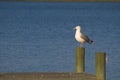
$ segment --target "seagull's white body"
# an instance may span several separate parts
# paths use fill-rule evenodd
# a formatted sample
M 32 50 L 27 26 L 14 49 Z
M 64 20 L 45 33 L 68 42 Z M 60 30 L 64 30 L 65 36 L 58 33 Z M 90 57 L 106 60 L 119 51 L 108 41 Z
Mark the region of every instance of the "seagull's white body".
M 86 42 L 91 44 L 93 41 L 88 38 L 89 37 L 85 35 L 80 32 L 81 29 L 80 26 L 76 26 L 74 29 L 76 30 L 75 34 L 75 38 L 79 43 L 80 41 L 81 45 Z
M 84 43 L 85 40 L 80 37 L 81 35 L 79 28 L 77 31 L 76 29 L 75 38 L 76 40 L 81 43 Z

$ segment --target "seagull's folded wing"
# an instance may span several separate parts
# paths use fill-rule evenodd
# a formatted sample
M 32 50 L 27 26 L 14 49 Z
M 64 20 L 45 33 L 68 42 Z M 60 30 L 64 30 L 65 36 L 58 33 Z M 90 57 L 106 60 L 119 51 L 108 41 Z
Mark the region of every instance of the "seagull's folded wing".
M 93 41 L 91 40 L 90 40 L 88 36 L 84 34 L 80 34 L 82 35 L 80 37 L 85 40 L 85 42 L 91 43 Z

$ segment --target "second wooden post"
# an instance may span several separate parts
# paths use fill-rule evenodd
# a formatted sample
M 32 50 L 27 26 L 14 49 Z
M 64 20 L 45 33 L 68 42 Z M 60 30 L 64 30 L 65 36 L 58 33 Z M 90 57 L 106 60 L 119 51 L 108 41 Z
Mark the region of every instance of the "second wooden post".
M 96 56 L 95 57 L 96 61 L 95 62 L 95 66 L 96 76 L 97 80 L 106 80 L 106 54 L 103 52 L 96 52 Z
M 77 73 L 81 73 L 84 72 L 85 68 L 85 48 L 81 47 L 77 47 L 75 53 L 76 53 L 75 56 L 76 61 L 75 62 L 75 68 L 77 69 L 75 69 Z

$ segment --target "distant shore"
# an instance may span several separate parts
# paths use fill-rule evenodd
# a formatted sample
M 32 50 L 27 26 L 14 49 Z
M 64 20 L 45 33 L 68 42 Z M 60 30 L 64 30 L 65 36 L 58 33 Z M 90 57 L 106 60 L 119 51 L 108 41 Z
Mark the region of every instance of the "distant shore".
M 13 1 L 17 2 L 21 1 L 30 2 L 120 2 L 120 0 L 0 0 L 1 1 L 11 1 L 9 2 Z

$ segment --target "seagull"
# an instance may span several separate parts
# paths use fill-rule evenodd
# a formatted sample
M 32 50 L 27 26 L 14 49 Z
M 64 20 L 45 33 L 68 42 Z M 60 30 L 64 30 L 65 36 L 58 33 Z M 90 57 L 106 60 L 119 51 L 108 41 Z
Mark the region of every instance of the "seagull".
M 76 42 L 77 41 L 81 43 L 80 45 L 82 48 L 83 44 L 83 43 L 87 43 L 92 44 L 93 42 L 88 36 L 80 32 L 81 31 L 81 27 L 80 26 L 76 26 L 76 27 L 72 29 L 76 30 L 75 35 Z

